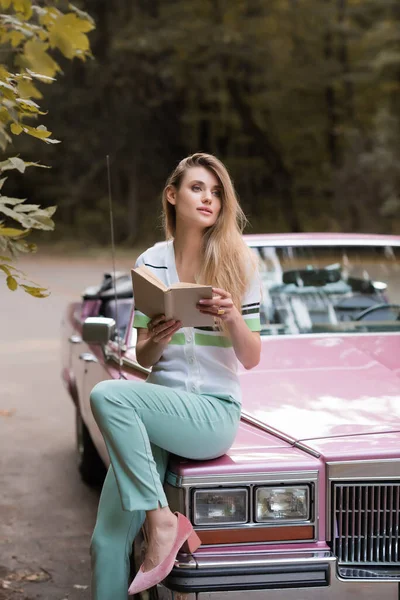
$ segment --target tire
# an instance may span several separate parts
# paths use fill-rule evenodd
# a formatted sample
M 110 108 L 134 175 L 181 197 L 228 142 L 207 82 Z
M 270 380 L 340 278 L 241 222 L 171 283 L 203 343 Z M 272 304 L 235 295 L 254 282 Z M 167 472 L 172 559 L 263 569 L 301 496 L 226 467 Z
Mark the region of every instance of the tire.
M 78 467 L 82 480 L 88 485 L 92 487 L 97 487 L 102 486 L 106 475 L 106 468 L 92 440 L 89 432 L 78 409 L 76 409 L 76 442 Z

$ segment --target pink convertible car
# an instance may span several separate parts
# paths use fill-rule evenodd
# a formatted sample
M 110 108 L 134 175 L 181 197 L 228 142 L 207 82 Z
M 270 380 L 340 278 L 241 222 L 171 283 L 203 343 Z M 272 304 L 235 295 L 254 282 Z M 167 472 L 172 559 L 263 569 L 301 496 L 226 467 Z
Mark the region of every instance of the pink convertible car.
M 320 600 L 324 599 L 399 600 L 400 591 L 400 236 L 322 234 L 248 235 L 244 238 L 258 258 L 262 280 L 262 359 L 254 370 L 240 372 L 243 395 L 242 421 L 234 444 L 226 456 L 202 463 L 172 456 L 164 487 L 172 509 L 187 514 L 203 543 L 194 555 L 179 555 L 174 569 L 163 583 L 150 591 L 150 599 L 226 600 L 238 597 L 251 600 Z M 144 380 L 149 372 L 136 363 L 131 276 L 119 273 L 116 278 L 106 275 L 101 285 L 87 289 L 80 301 L 70 305 L 65 316 L 62 377 L 76 407 L 77 441 L 81 475 L 88 484 L 101 483 L 109 459 L 102 437 L 90 411 L 89 392 L 98 381 L 113 378 Z M 134 541 L 133 561 L 140 561 L 144 539 Z

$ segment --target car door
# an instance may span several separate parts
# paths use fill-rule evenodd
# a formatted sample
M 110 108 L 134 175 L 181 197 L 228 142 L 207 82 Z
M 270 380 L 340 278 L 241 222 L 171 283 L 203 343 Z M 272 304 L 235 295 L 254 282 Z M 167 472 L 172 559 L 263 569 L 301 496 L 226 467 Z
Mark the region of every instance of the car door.
M 132 316 L 131 316 L 125 339 L 120 349 L 115 341 L 110 341 L 104 351 L 98 346 L 89 347 L 89 351 L 81 353 L 80 359 L 83 366 L 82 394 L 81 399 L 82 415 L 93 442 L 105 464 L 109 463 L 108 455 L 102 435 L 94 419 L 90 405 L 90 393 L 94 386 L 99 382 L 110 379 L 116 380 L 120 379 L 137 380 L 144 381 L 147 377 L 149 370 L 142 367 L 137 363 L 135 350 L 136 340 L 136 330 L 131 328 Z
M 117 368 L 118 364 L 112 365 L 107 365 L 103 358 L 96 356 L 93 352 L 89 351 L 82 354 L 81 359 L 83 367 L 81 406 L 83 419 L 89 431 L 91 438 L 99 453 L 104 463 L 108 466 L 109 460 L 108 455 L 102 435 L 94 419 L 90 405 L 90 395 L 91 391 L 96 384 L 102 381 L 110 379 L 118 378 Z

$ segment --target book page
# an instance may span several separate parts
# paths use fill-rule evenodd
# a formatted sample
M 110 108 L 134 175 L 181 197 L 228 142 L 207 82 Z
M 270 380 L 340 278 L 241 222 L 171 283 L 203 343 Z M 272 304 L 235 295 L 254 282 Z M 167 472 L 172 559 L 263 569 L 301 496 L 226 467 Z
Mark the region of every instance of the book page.
M 176 287 L 167 292 L 167 296 L 171 296 L 171 306 L 172 312 L 171 317 L 182 321 L 182 327 L 202 327 L 214 325 L 214 316 L 201 313 L 196 305 L 200 299 L 207 298 L 212 298 L 212 286 L 196 285 Z
M 149 277 L 143 275 L 140 268 L 131 270 L 133 288 L 134 302 L 134 307 L 149 317 L 152 318 L 165 312 L 165 306 L 164 302 L 165 294 L 164 290 Z
M 155 285 L 164 291 L 168 289 L 166 285 L 155 275 L 145 266 L 140 266 L 134 270 L 140 274 L 140 275 L 149 280 Z
M 209 286 L 207 286 L 204 284 L 189 283 L 181 282 L 180 282 L 172 284 L 169 288 L 170 289 L 188 288 L 186 287 L 194 288 L 201 288 L 208 289 Z

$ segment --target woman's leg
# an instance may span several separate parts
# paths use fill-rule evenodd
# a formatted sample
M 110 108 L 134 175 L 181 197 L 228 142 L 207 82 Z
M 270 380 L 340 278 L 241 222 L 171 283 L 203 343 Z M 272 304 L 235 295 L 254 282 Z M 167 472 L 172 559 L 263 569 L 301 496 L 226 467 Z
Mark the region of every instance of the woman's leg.
M 126 600 L 130 569 L 130 558 L 133 542 L 145 519 L 145 512 L 139 510 L 130 512 L 123 510 L 120 497 L 112 465 L 110 465 L 102 490 L 98 508 L 96 524 L 92 535 L 90 551 L 92 572 L 91 593 L 92 600 Z M 152 444 L 152 452 L 157 468 L 160 480 L 164 481 L 168 460 L 168 453 Z
M 169 452 L 191 459 L 204 460 L 221 456 L 228 450 L 234 439 L 240 417 L 240 406 L 228 398 L 224 400 L 208 395 L 200 395 L 159 385 L 143 382 L 106 380 L 96 385 L 91 392 L 91 406 L 94 417 L 103 435 L 114 471 L 121 498 L 122 506 L 125 511 L 141 510 L 145 511 L 167 506 L 167 502 L 151 451 L 150 442 Z
M 151 443 L 168 452 L 195 459 L 210 459 L 224 454 L 232 444 L 240 418 L 240 407 L 228 397 L 224 399 L 190 393 L 148 383 L 110 380 L 96 385 L 91 394 L 92 411 L 105 440 L 118 487 L 120 500 L 119 506 L 129 516 L 120 520 L 122 530 L 133 539 L 143 520 L 143 511 L 147 511 L 149 524 L 154 528 L 149 531 L 149 549 L 146 555 L 146 565 L 157 565 L 170 550 L 168 538 L 172 547 L 176 525 L 176 518 L 171 524 L 171 514 L 168 507 L 162 484 L 152 452 Z M 113 561 L 118 554 L 112 545 L 105 541 L 100 547 L 105 562 L 108 557 Z M 125 571 L 116 583 L 117 572 L 112 576 L 114 590 L 121 589 L 126 581 Z M 104 580 L 103 572 L 98 569 L 100 580 L 94 583 L 94 589 L 99 590 L 95 600 L 102 598 L 99 581 Z M 134 517 L 134 524 L 128 519 L 133 513 L 141 512 L 141 518 Z M 169 524 L 169 530 L 174 532 L 168 535 L 163 529 L 163 523 Z M 105 505 L 116 504 L 114 484 L 114 496 Z M 115 590 L 112 595 L 115 600 L 121 600 Z M 122 540 L 120 532 L 115 539 Z M 105 510 L 103 520 L 108 520 Z

